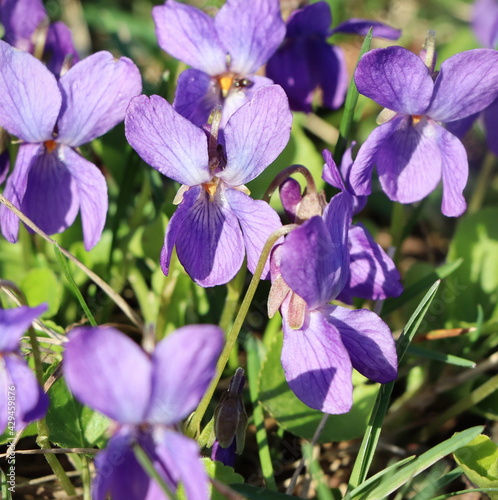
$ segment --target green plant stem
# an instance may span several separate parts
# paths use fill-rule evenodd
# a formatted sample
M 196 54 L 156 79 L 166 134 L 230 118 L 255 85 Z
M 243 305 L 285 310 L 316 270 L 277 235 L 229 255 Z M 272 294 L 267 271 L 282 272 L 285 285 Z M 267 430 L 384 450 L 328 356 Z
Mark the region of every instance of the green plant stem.
M 392 206 L 391 225 L 390 231 L 391 233 L 392 241 L 391 245 L 395 248 L 394 262 L 398 262 L 400 255 L 406 221 L 405 207 L 401 203 L 394 202 Z
M 45 457 L 52 470 L 59 480 L 64 490 L 68 496 L 76 496 L 76 491 L 74 487 L 56 456 L 48 452 Z M 30 327 L 29 332 L 35 368 L 36 377 L 40 385 L 43 386 L 43 369 L 39 346 L 34 329 Z M 44 418 L 38 421 L 37 426 L 38 431 L 37 444 L 43 449 L 48 449 L 52 448 L 49 438 L 49 430 Z
M 7 208 L 11 211 L 25 224 L 29 227 L 46 241 L 58 248 L 61 253 L 71 261 L 80 269 L 98 286 L 106 293 L 131 321 L 134 324 L 141 330 L 143 327 L 143 323 L 141 319 L 119 294 L 114 291 L 110 286 L 97 275 L 69 252 L 60 246 L 56 241 L 51 238 L 2 195 L 0 193 L 0 203 L 4 204 Z
M 247 372 L 251 402 L 253 407 L 253 414 L 254 424 L 256 428 L 256 439 L 258 446 L 258 450 L 262 472 L 267 488 L 277 492 L 277 487 L 271 458 L 267 434 L 264 423 L 264 412 L 262 407 L 258 400 L 258 377 L 261 367 L 261 361 L 259 356 L 258 341 L 253 336 L 249 336 L 246 343 L 247 359 Z
M 210 402 L 227 363 L 231 352 L 240 332 L 261 277 L 265 264 L 274 245 L 277 240 L 297 227 L 294 223 L 278 229 L 270 235 L 264 246 L 252 279 L 233 325 L 227 337 L 225 346 L 217 363 L 215 375 L 187 426 L 186 433 L 193 438 L 199 434 L 200 424 Z
M 486 156 L 478 177 L 477 183 L 468 206 L 468 213 L 475 213 L 480 209 L 484 200 L 486 192 L 490 184 L 491 179 L 494 167 L 497 158 L 489 151 Z

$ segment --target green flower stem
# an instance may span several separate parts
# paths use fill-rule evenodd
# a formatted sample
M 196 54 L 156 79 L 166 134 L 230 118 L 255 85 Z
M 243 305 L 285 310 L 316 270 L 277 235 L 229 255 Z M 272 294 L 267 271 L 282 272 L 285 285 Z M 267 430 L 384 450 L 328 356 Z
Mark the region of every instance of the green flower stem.
M 46 453 L 45 457 L 52 470 L 59 480 L 64 490 L 68 496 L 76 496 L 76 491 L 65 471 L 57 458 L 54 454 Z M 30 327 L 29 333 L 31 344 L 36 376 L 39 383 L 43 386 L 43 370 L 39 346 L 34 330 Z M 38 436 L 36 442 L 43 449 L 48 449 L 52 448 L 49 438 L 49 430 L 44 417 L 37 422 Z
M 470 200 L 468 207 L 468 213 L 475 213 L 480 209 L 484 200 L 486 192 L 490 184 L 496 160 L 496 157 L 492 153 L 488 152 L 478 177 L 477 184 Z
M 404 235 L 404 230 L 406 222 L 406 218 L 405 209 L 403 205 L 399 203 L 394 202 L 392 206 L 391 225 L 391 229 L 390 229 L 392 240 L 391 246 L 395 249 L 394 262 L 398 261 L 400 253 Z
M 227 337 L 225 346 L 221 354 L 216 367 L 216 373 L 207 390 L 200 402 L 198 407 L 189 422 L 186 429 L 186 434 L 192 437 L 198 436 L 200 429 L 200 424 L 210 402 L 227 363 L 231 352 L 240 332 L 261 277 L 265 264 L 274 245 L 277 240 L 297 227 L 294 223 L 282 227 L 272 233 L 266 242 L 263 249 L 252 279 L 233 325 Z
M 175 500 L 177 497 L 169 488 L 157 471 L 149 457 L 140 445 L 137 442 L 133 447 L 134 454 L 140 464 L 150 477 L 157 482 L 157 483 L 166 495 L 169 498 Z

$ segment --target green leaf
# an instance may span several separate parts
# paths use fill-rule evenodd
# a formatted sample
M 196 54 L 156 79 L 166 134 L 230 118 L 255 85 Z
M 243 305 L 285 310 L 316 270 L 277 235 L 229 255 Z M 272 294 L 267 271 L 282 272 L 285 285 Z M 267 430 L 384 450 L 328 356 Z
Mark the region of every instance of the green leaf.
M 459 357 L 439 352 L 410 345 L 407 351 L 409 354 L 432 360 L 439 361 L 457 366 L 465 367 L 470 368 L 474 368 L 477 364 L 473 361 L 469 360 Z
M 463 263 L 447 282 L 453 292 L 446 300 L 447 304 L 448 317 L 454 322 L 462 321 L 474 322 L 476 317 L 478 305 L 482 306 L 485 318 L 498 317 L 498 226 L 495 222 L 498 218 L 498 208 L 487 208 L 473 214 L 463 216 L 459 222 L 458 226 L 448 252 L 448 262 L 454 262 L 459 259 L 463 259 Z
M 471 482 L 482 488 L 498 488 L 498 446 L 488 436 L 480 435 L 465 446 L 461 448 L 454 453 L 454 458 Z M 491 500 L 498 500 L 498 493 L 489 493 Z
M 14 482 L 11 486 L 10 481 L 10 476 L 8 477 L 5 475 L 2 469 L 0 469 L 0 498 L 7 500 L 12 500 L 11 492 L 15 490 L 15 476 L 16 475 L 12 476 Z M 6 467 L 7 475 L 9 472 L 9 467 Z
M 373 487 L 368 483 L 363 484 L 351 491 L 347 498 L 358 500 L 377 500 L 381 498 L 387 498 L 389 494 L 395 491 L 414 477 L 428 468 L 442 458 L 447 455 L 454 452 L 467 444 L 484 430 L 482 426 L 477 426 L 455 434 L 450 438 L 434 447 L 406 465 L 389 477 L 389 481 L 381 481 Z
M 214 479 L 226 485 L 232 485 L 237 484 L 237 486 L 244 481 L 243 477 L 239 474 L 234 472 L 234 468 L 225 465 L 220 462 L 213 461 L 209 458 L 203 457 L 201 460 L 203 463 L 209 477 Z M 208 489 L 210 489 L 209 496 L 210 500 L 226 500 L 226 497 L 219 492 L 210 484 Z M 177 492 L 176 497 L 180 500 L 187 500 L 183 486 L 181 484 Z
M 49 268 L 35 268 L 28 272 L 21 282 L 20 287 L 26 297 L 29 306 L 36 306 L 42 303 L 48 303 L 48 311 L 41 316 L 44 317 L 53 317 L 58 311 L 60 306 L 62 293 L 62 286 L 57 277 Z
M 259 399 L 266 409 L 277 421 L 282 427 L 298 436 L 311 440 L 315 431 L 323 416 L 322 412 L 310 408 L 300 401 L 290 389 L 287 383 L 280 360 L 280 356 L 282 345 L 282 336 L 278 335 L 270 345 L 266 359 L 263 363 L 259 380 Z M 324 429 L 320 435 L 319 442 L 327 442 L 349 440 L 354 439 L 362 435 L 365 430 L 371 410 L 373 406 L 378 389 L 378 384 L 364 384 L 365 379 L 356 373 L 353 380 L 357 382 L 353 394 L 353 407 L 349 413 L 342 415 L 330 415 Z
M 46 420 L 50 433 L 50 441 L 64 448 L 86 448 L 95 446 L 102 438 L 110 423 L 109 419 L 101 414 L 94 411 L 76 401 L 68 389 L 63 379 L 58 379 L 49 390 L 50 406 L 46 416 Z

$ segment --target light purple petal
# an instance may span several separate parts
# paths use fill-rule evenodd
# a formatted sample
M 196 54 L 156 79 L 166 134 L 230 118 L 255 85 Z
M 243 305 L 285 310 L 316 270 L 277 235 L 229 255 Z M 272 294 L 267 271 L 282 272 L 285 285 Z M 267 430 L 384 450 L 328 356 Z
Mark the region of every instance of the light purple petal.
M 391 200 L 403 203 L 411 203 L 422 199 L 434 190 L 441 178 L 442 157 L 440 147 L 436 138 L 436 129 L 442 128 L 438 124 L 424 119 L 414 126 L 410 122 L 410 118 L 406 118 L 398 129 L 380 147 L 375 161 L 383 190 Z
M 201 127 L 207 124 L 211 112 L 217 105 L 221 104 L 221 95 L 215 79 L 206 73 L 195 69 L 187 69 L 181 73 L 178 79 L 173 106 L 176 111 L 196 125 Z
M 442 64 L 434 86 L 434 96 L 427 114 L 436 121 L 445 122 L 451 122 L 481 111 L 490 105 L 498 96 L 498 51 L 487 49 L 474 49 L 454 55 Z
M 293 330 L 283 321 L 284 340 L 281 359 L 287 381 L 290 387 L 299 399 L 312 408 L 328 413 L 337 414 L 349 412 L 352 405 L 352 365 L 347 351 L 335 326 L 326 321 L 325 317 L 319 311 L 311 311 L 307 322 L 300 330 Z
M 74 46 L 70 29 L 62 22 L 50 23 L 47 34 L 44 51 L 44 59 L 48 58 L 47 65 L 48 69 L 57 76 L 61 74 L 64 64 L 68 59 L 71 66 L 79 61 L 79 56 Z
M 42 0 L 2 0 L 0 3 L 0 19 L 4 28 L 5 36 L 4 34 L 5 41 L 19 49 L 27 52 L 31 52 L 33 48 L 33 35 L 40 24 L 47 20 L 47 16 Z
M 19 148 L 14 169 L 7 181 L 3 196 L 15 206 L 20 209 L 26 191 L 28 179 L 28 175 L 32 166 L 36 163 L 37 156 L 42 154 L 44 147 L 38 144 L 21 144 Z M 0 207 L 0 226 L 4 237 L 9 241 L 13 243 L 17 241 L 19 226 L 19 218 L 9 210 L 3 203 Z
M 258 176 L 268 165 L 274 161 L 284 148 L 289 140 L 292 121 L 292 115 L 289 109 L 287 97 L 279 85 L 264 86 L 256 92 L 251 100 L 232 115 L 224 130 L 227 160 L 227 167 L 217 175 L 230 185 L 237 186 L 244 184 Z
M 325 149 L 321 152 L 325 162 L 322 174 L 322 178 L 329 184 L 338 189 L 342 191 L 346 191 L 346 188 L 340 172 L 336 164 L 330 151 Z
M 61 105 L 61 95 L 54 75 L 39 61 L 30 54 L 16 49 L 0 40 L 0 94 L 0 126 L 4 127 L 8 132 L 27 142 L 40 142 L 51 139 L 56 121 Z
M 215 19 L 215 25 L 220 39 L 226 50 L 230 55 L 230 70 L 241 75 L 249 75 L 254 73 L 265 64 L 284 39 L 286 30 L 285 25 L 280 14 L 280 0 L 253 0 L 249 2 L 245 0 L 227 0 L 218 13 Z
M 491 49 L 495 48 L 498 41 L 498 3 L 494 0 L 476 0 L 474 3 L 472 15 L 472 28 L 477 39 L 483 46 Z
M 254 200 L 244 193 L 233 189 L 226 189 L 225 196 L 229 205 L 236 215 L 241 226 L 247 255 L 247 265 L 251 273 L 254 273 L 262 251 L 265 244 L 268 238 L 271 234 L 282 226 L 279 216 L 273 208 L 265 202 L 260 200 Z M 262 274 L 262 279 L 269 279 L 270 266 L 268 258 Z
M 65 149 L 62 145 L 49 152 L 44 148 L 38 156 L 34 157 L 28 176 L 26 190 L 22 200 L 21 211 L 35 223 L 41 229 L 48 234 L 59 233 L 71 226 L 77 215 L 79 208 L 79 198 L 76 183 L 66 165 Z
M 338 33 L 366 36 L 371 27 L 373 29 L 373 36 L 393 40 L 397 40 L 401 35 L 401 30 L 393 28 L 381 22 L 366 19 L 350 18 L 350 19 L 340 24 L 333 29 L 331 34 Z
M 271 57 L 266 67 L 266 75 L 270 78 L 277 84 L 281 85 L 288 97 L 290 108 L 295 111 L 311 112 L 313 93 L 317 85 L 315 74 L 311 72 L 308 48 L 308 40 L 292 39 L 279 48 L 275 54 Z
M 224 284 L 231 280 L 241 267 L 245 254 L 243 238 L 237 217 L 226 202 L 217 193 L 212 201 L 203 189 L 193 205 L 183 217 L 182 226 L 175 229 L 176 235 L 175 243 L 178 257 L 186 271 L 195 282 L 201 286 L 208 287 Z
M 493 102 L 493 104 L 486 109 L 483 114 L 483 118 L 486 131 L 486 136 L 488 147 L 497 157 L 498 155 L 498 99 Z
M 307 38 L 317 36 L 323 39 L 329 37 L 329 29 L 332 22 L 332 16 L 330 6 L 324 1 L 320 1 L 296 10 L 292 13 L 287 22 L 287 33 L 286 38 L 291 39 L 301 37 Z
M 400 275 L 391 259 L 362 225 L 350 226 L 349 234 L 350 268 L 349 282 L 346 286 L 347 292 L 350 296 L 374 300 L 379 300 L 400 295 L 403 289 L 400 283 Z
M 375 165 L 377 157 L 383 149 L 385 144 L 388 144 L 391 137 L 400 127 L 406 127 L 405 119 L 401 115 L 375 128 L 360 148 L 357 156 L 351 168 L 350 173 L 349 180 L 351 188 L 356 196 L 365 196 L 371 194 L 371 182 L 372 172 Z
M 311 46 L 315 56 L 311 62 L 314 63 L 314 68 L 317 73 L 316 77 L 318 86 L 322 89 L 322 100 L 323 106 L 333 109 L 337 109 L 343 104 L 345 97 L 349 81 L 344 54 L 342 48 L 316 41 Z
M 418 56 L 401 47 L 395 46 L 384 49 L 375 49 L 368 52 L 363 56 L 358 64 L 354 77 L 359 92 L 373 100 L 382 106 L 397 112 L 414 115 L 424 114 L 428 107 L 433 93 L 434 85 L 429 70 Z
M 463 195 L 463 191 L 466 185 L 468 177 L 468 163 L 466 150 L 460 140 L 441 126 L 435 126 L 437 143 L 440 149 L 443 186 L 442 213 L 447 216 L 455 217 L 460 215 L 466 210 L 466 203 Z
M 335 258 L 336 246 L 322 218 L 318 216 L 314 216 L 289 234 L 281 248 L 281 274 L 285 281 L 292 289 L 296 293 L 305 300 L 309 308 L 313 309 L 328 302 L 337 292 L 336 287 L 340 277 L 342 261 Z
M 142 87 L 139 70 L 131 60 L 125 57 L 116 60 L 110 52 L 101 51 L 90 56 L 79 62 L 60 78 L 59 85 L 63 96 L 61 112 L 58 122 L 58 141 L 75 147 L 86 143 L 104 134 L 124 119 L 127 106 L 132 98 L 140 94 Z
M 15 427 L 16 431 L 20 430 L 28 423 L 43 417 L 48 409 L 49 402 L 48 397 L 43 391 L 39 384 L 33 371 L 19 355 L 13 354 L 8 354 L 3 357 L 3 361 L 12 385 L 15 385 Z
M 0 309 L 0 353 L 15 352 L 19 351 L 19 343 L 20 339 L 28 329 L 33 321 L 44 313 L 48 308 L 45 303 L 33 308 L 26 306 L 22 306 L 10 309 Z
M 133 99 L 128 107 L 125 120 L 125 131 L 127 140 L 144 161 L 163 174 L 182 184 L 193 186 L 207 182 L 212 178 L 209 169 L 208 148 L 207 137 L 203 130 L 194 125 L 182 116 L 162 97 L 155 95 L 148 97 L 143 95 Z
M 200 459 L 200 452 L 197 443 L 191 439 L 176 432 L 165 429 L 160 431 L 161 436 L 156 431 L 156 443 L 160 439 L 155 450 L 159 460 L 166 471 L 168 471 L 176 483 L 181 481 L 184 486 L 187 499 L 198 500 L 209 500 L 208 485 L 208 477 L 205 469 Z
M 152 365 L 144 351 L 128 337 L 113 328 L 107 327 L 98 328 L 86 327 L 77 327 L 71 334 L 65 349 L 64 360 L 64 371 L 66 383 L 71 391 L 81 402 L 121 423 L 136 424 L 143 422 L 150 397 L 151 387 Z
M 152 14 L 155 24 L 159 46 L 174 57 L 193 67 L 213 76 L 226 72 L 226 57 L 228 50 L 220 41 L 216 29 L 214 20 L 209 16 L 197 8 L 173 0 L 169 0 L 162 6 L 157 6 L 152 9 Z
M 222 119 L 220 124 L 220 128 L 224 128 L 231 117 L 239 108 L 252 99 L 257 90 L 265 86 L 272 85 L 273 81 L 265 77 L 254 75 L 249 78 L 250 84 L 239 88 L 232 88 L 223 102 L 222 115 Z
M 65 158 L 65 164 L 75 183 L 78 195 L 83 229 L 83 235 L 86 250 L 90 250 L 100 239 L 105 223 L 108 207 L 107 185 L 104 176 L 96 166 L 68 147 L 62 147 Z
M 193 411 L 203 395 L 215 373 L 216 364 L 224 343 L 224 337 L 223 332 L 219 327 L 210 325 L 193 325 L 181 328 L 170 334 L 157 345 L 152 357 L 152 392 L 146 418 L 148 422 L 166 425 L 174 424 L 185 418 Z
M 386 383 L 394 380 L 397 376 L 397 357 L 395 343 L 389 328 L 375 313 L 367 310 L 352 310 L 337 306 L 326 306 L 320 309 L 330 323 L 336 327 L 340 334 L 342 341 L 348 352 L 354 368 L 366 377 L 377 382 Z

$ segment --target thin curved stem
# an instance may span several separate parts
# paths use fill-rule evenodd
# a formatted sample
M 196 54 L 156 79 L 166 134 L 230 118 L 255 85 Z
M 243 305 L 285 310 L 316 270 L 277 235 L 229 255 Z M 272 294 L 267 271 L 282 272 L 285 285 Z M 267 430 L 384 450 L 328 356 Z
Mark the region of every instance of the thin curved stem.
M 308 193 L 316 193 L 316 185 L 312 175 L 309 170 L 305 167 L 301 165 L 293 165 L 286 168 L 279 173 L 273 180 L 261 200 L 268 202 L 273 194 L 276 190 L 283 182 L 286 179 L 291 175 L 295 173 L 300 173 L 305 177 L 307 184 L 307 189 Z

